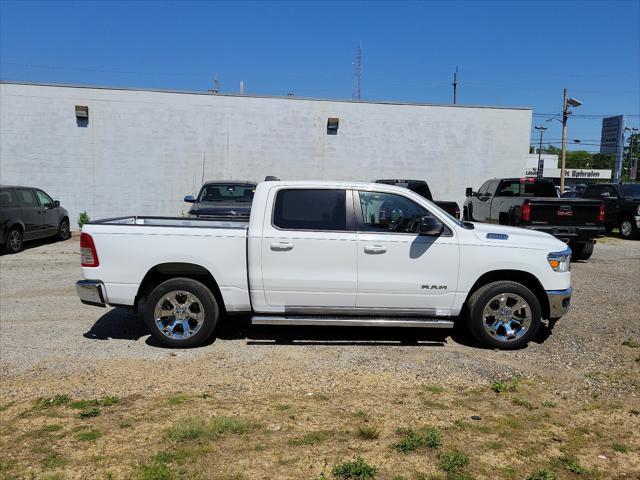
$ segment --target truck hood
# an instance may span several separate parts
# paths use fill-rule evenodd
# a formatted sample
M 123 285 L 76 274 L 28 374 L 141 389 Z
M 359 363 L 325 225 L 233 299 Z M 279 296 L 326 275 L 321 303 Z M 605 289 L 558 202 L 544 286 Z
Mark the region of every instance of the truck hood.
M 507 246 L 517 246 L 521 248 L 528 248 L 540 250 L 558 251 L 562 251 L 568 248 L 566 244 L 551 235 L 546 233 L 524 228 L 472 222 L 475 227 L 473 231 L 476 238 L 481 241 L 490 244 L 501 244 Z

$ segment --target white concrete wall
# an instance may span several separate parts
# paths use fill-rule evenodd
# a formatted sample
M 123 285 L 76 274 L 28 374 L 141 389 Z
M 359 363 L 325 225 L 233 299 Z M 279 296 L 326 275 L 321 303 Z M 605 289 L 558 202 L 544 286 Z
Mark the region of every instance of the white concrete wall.
M 531 111 L 527 109 L 366 103 L 185 93 L 0 83 L 0 183 L 40 186 L 69 209 L 73 225 L 80 211 L 86 210 L 92 218 L 133 214 L 178 215 L 190 206 L 181 201 L 184 195 L 196 192 L 201 182 L 203 156 L 205 156 L 205 179 L 241 179 L 262 180 L 267 174 L 289 179 L 371 180 L 377 178 L 412 178 L 428 180 L 436 199 L 463 201 L 465 186 L 479 187 L 485 179 L 497 176 L 520 176 L 525 169 L 530 141 Z M 90 118 L 86 127 L 76 125 L 75 105 L 88 105 Z M 326 135 L 327 117 L 340 117 L 338 135 Z

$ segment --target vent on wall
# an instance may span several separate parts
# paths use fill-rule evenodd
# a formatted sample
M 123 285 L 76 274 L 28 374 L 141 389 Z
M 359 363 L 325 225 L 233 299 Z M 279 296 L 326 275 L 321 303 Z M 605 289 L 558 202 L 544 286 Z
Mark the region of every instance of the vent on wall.
M 327 123 L 327 134 L 332 135 L 337 135 L 338 131 L 339 123 L 339 118 L 329 117 Z
M 75 114 L 78 127 L 87 127 L 89 118 L 89 110 L 88 106 L 76 105 L 75 108 Z

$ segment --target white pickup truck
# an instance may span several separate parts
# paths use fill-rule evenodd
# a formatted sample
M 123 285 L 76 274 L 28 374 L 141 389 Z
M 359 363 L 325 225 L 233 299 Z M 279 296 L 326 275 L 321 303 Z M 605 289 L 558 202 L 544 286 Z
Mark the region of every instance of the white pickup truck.
M 204 342 L 213 332 L 220 316 L 238 313 L 249 314 L 253 324 L 292 325 L 344 325 L 452 328 L 457 321 L 464 321 L 475 337 L 488 347 L 508 349 L 521 347 L 534 337 L 544 319 L 555 320 L 568 311 L 571 296 L 570 251 L 564 243 L 547 234 L 525 229 L 459 221 L 422 197 L 404 188 L 380 184 L 317 181 L 263 182 L 257 186 L 248 223 L 161 217 L 126 217 L 94 221 L 83 226 L 80 242 L 83 277 L 77 284 L 77 292 L 83 304 L 132 307 L 141 310 L 151 334 L 163 344 L 175 347 L 194 347 Z

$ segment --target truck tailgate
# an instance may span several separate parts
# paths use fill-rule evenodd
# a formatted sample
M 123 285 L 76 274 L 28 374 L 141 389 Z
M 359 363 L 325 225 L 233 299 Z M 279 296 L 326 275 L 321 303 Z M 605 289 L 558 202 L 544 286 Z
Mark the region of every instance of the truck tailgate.
M 533 225 L 551 225 L 574 226 L 596 226 L 600 212 L 601 201 L 597 200 L 556 198 L 534 198 L 529 201 L 530 209 L 530 223 Z

